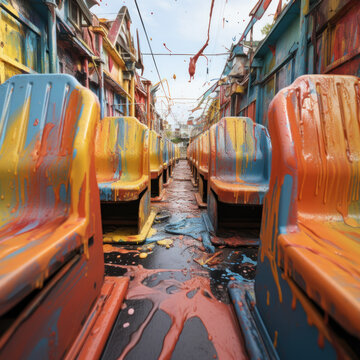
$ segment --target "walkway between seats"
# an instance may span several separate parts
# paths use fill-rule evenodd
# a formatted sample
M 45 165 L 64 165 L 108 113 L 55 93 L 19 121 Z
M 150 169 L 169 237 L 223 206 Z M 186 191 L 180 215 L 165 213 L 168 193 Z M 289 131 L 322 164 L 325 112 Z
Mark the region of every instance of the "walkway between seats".
M 144 245 L 104 245 L 106 269 L 106 276 L 129 276 L 131 281 L 125 303 L 119 315 L 103 354 L 103 359 L 197 359 L 240 359 L 247 358 L 236 317 L 229 302 L 226 284 L 235 278 L 243 281 L 244 285 L 250 287 L 254 278 L 257 252 L 257 248 L 227 248 L 223 246 L 216 249 L 217 255 L 211 259 L 211 255 L 206 253 L 200 241 L 187 236 L 171 235 L 164 231 L 165 225 L 190 217 L 200 217 L 201 213 L 197 206 L 194 196 L 194 189 L 190 180 L 190 171 L 186 161 L 182 160 L 176 165 L 171 184 L 166 188 L 166 197 L 163 202 L 152 205 L 159 209 L 171 213 L 170 219 L 154 225 L 153 239 L 169 239 L 161 246 L 155 242 Z M 147 258 L 142 258 L 147 252 Z

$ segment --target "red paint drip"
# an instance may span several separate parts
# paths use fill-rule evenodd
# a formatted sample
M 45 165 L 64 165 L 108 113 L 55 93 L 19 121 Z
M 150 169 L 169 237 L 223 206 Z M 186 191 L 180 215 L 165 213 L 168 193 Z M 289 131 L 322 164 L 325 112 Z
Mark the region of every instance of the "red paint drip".
M 272 53 L 273 56 L 277 55 L 276 54 L 276 45 L 268 45 L 269 48 Z
M 37 126 L 39 123 L 39 121 L 37 117 L 34 121 L 33 126 Z
M 163 45 L 171 54 L 172 52 L 166 45 L 166 43 L 163 43 Z
M 210 12 L 208 28 L 207 39 L 206 43 L 204 45 L 195 56 L 190 58 L 189 67 L 188 69 L 190 77 L 190 81 L 191 83 L 191 79 L 194 78 L 195 73 L 196 69 L 196 64 L 198 59 L 202 54 L 205 49 L 208 45 L 209 41 L 209 36 L 211 21 L 213 11 L 214 3 L 215 0 L 212 0 Z

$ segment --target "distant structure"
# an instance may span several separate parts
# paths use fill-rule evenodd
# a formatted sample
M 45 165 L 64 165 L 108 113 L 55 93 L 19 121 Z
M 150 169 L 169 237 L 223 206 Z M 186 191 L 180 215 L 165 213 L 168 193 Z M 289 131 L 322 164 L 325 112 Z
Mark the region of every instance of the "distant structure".
M 101 117 L 110 116 L 136 116 L 140 121 L 160 133 L 163 126 L 161 116 L 155 111 L 156 95 L 156 88 L 152 87 L 151 82 L 137 75 L 136 69 L 144 69 L 138 40 L 137 51 L 131 31 L 131 19 L 127 6 L 122 6 L 114 20 L 99 18 L 90 11 L 93 6 L 100 4 L 95 0 L 34 0 L 30 1 L 18 0 L 0 0 L 1 20 L 0 42 L 4 45 L 0 47 L 0 84 L 15 74 L 30 73 L 64 73 L 73 75 L 82 85 L 90 89 L 98 96 L 101 108 Z

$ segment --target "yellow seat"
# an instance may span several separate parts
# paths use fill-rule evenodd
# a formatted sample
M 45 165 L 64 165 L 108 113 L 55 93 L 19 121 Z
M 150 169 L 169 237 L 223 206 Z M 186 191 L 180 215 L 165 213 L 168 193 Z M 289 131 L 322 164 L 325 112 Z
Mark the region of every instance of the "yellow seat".
M 163 158 L 163 148 L 164 144 L 163 140 L 160 135 L 158 135 L 154 130 L 150 130 L 150 161 L 151 183 L 151 195 L 152 201 L 160 201 L 163 188 L 163 173 L 164 169 Z
M 163 170 L 163 141 L 160 135 L 158 135 L 154 130 L 150 130 L 150 166 L 151 178 L 154 179 L 158 178 L 161 174 Z
M 149 187 L 149 180 L 150 176 L 149 171 L 148 136 L 148 130 L 146 126 L 142 124 L 134 117 L 108 117 L 101 120 L 98 125 L 95 143 L 96 167 L 97 178 L 100 192 L 100 198 L 102 202 L 117 201 L 129 201 L 139 199 L 140 194 Z

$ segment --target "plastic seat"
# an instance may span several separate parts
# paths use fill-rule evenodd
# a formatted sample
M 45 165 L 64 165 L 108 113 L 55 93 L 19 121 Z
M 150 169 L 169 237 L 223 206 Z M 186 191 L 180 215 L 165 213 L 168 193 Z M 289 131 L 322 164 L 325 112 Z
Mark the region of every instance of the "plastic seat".
M 95 143 L 96 165 L 97 178 L 100 192 L 100 198 L 102 202 L 132 201 L 139 199 L 141 193 L 148 189 L 149 185 L 149 155 L 148 157 L 149 136 L 147 127 L 139 122 L 135 117 L 108 117 L 101 120 L 98 124 Z
M 172 176 L 174 164 L 174 158 L 173 147 L 173 143 L 169 140 L 167 144 L 168 146 L 168 156 L 169 162 L 168 160 L 169 166 L 168 164 L 169 172 L 169 176 Z
M 175 167 L 176 161 L 176 145 L 172 142 L 171 141 L 172 149 L 172 154 L 174 167 Z
M 158 178 L 161 174 L 163 169 L 163 141 L 160 135 L 158 135 L 154 130 L 150 130 L 150 164 L 151 178 L 154 179 Z
M 170 175 L 169 172 L 170 161 L 169 160 L 169 143 L 168 145 L 169 140 L 165 138 L 164 137 L 163 150 L 163 184 L 164 184 L 168 183 Z
M 101 289 L 104 273 L 99 195 L 96 182 L 93 143 L 96 125 L 99 118 L 99 104 L 94 94 L 80 85 L 73 77 L 66 75 L 17 75 L 0 85 L 0 188 L 0 313 L 3 319 L 7 318 L 7 312 L 17 305 L 16 316 L 20 314 L 34 290 L 41 291 L 52 287 L 42 305 L 47 315 L 41 315 L 41 309 L 34 309 L 17 329 L 1 351 L 2 357 L 17 348 L 25 356 L 40 338 L 43 348 L 51 345 L 51 320 L 56 318 L 56 342 L 52 343 L 53 354 L 61 354 L 69 347 L 79 331 Z M 24 339 L 23 332 L 36 326 L 36 331 L 27 333 Z M 57 283 L 53 283 L 55 276 L 65 275 Z M 66 325 L 71 317 L 71 327 Z
M 205 180 L 208 180 L 208 174 L 209 154 L 209 131 L 205 131 L 202 135 L 200 139 L 200 143 L 199 162 L 199 173 L 203 176 Z
M 277 256 L 284 265 L 284 272 L 321 308 L 351 334 L 360 337 L 360 204 L 359 200 L 360 182 L 360 131 L 359 127 L 360 91 L 360 78 L 348 76 L 311 75 L 298 78 L 291 86 L 280 91 L 270 105 L 269 114 L 270 133 L 272 137 L 276 156 L 273 160 L 269 194 L 266 199 L 264 211 L 264 226 L 261 238 L 263 243 L 262 254 L 271 259 L 276 259 L 275 250 L 279 249 Z M 274 224 L 276 228 L 275 234 L 273 228 Z
M 210 155 L 209 184 L 211 188 L 217 196 L 219 201 L 232 204 L 262 204 L 263 198 L 268 190 L 268 184 L 270 175 L 271 147 L 270 139 L 266 128 L 259 124 L 255 124 L 250 118 L 243 118 L 230 117 L 222 119 L 219 123 L 212 126 L 210 130 Z
M 180 159 L 180 146 L 178 143 L 175 147 L 176 161 L 178 163 Z
M 200 146 L 199 147 L 199 152 L 198 159 L 199 157 L 198 165 L 199 194 L 196 194 L 196 199 L 200 207 L 206 207 L 207 197 L 208 178 L 209 158 L 209 130 L 200 135 L 199 142 Z
M 198 186 L 198 171 L 199 151 L 199 137 L 198 137 L 193 140 L 192 159 L 191 157 L 192 167 L 192 176 L 193 174 L 192 182 L 194 186 Z
M 271 152 L 271 142 L 266 128 L 259 124 L 255 124 L 250 118 L 238 117 L 226 117 L 210 128 L 210 154 L 207 198 L 208 214 L 216 233 L 221 227 L 244 228 L 260 229 L 263 197 L 267 193 L 270 174 Z
M 163 179 L 163 141 L 160 135 L 158 135 L 154 130 L 150 130 L 150 162 L 151 184 L 151 197 L 156 198 L 160 196 L 162 191 Z

